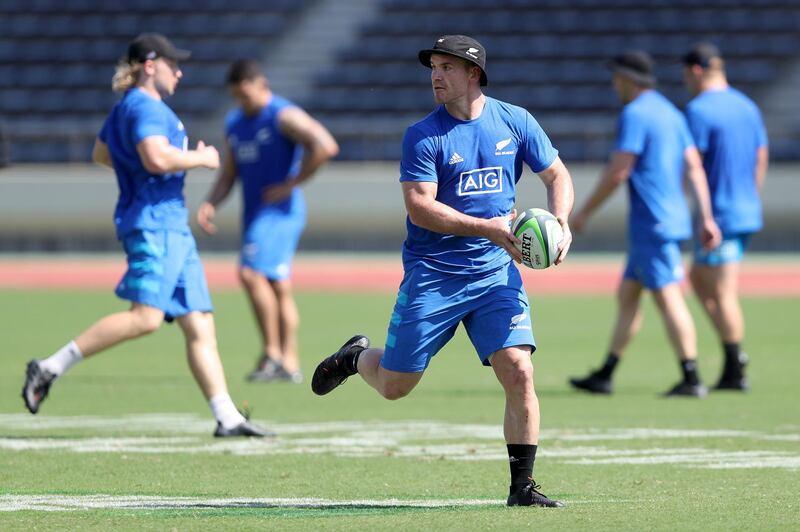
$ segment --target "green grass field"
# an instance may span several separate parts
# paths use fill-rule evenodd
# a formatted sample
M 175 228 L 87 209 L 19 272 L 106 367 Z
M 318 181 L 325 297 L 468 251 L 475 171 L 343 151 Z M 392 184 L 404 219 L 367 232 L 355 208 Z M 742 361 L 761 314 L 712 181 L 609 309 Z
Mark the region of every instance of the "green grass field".
M 219 341 L 234 401 L 249 401 L 255 420 L 274 426 L 282 436 L 275 442 L 212 439 L 213 420 L 186 367 L 180 331 L 168 325 L 152 336 L 123 345 L 78 366 L 56 384 L 38 416 L 27 415 L 19 395 L 26 360 L 47 355 L 100 315 L 124 306 L 107 292 L 79 291 L 0 291 L 3 347 L 0 374 L 0 529 L 209 529 L 466 530 L 535 528 L 546 530 L 781 530 L 800 528 L 800 431 L 797 299 L 744 299 L 753 388 L 750 394 L 716 393 L 703 400 L 658 398 L 680 374 L 656 313 L 648 301 L 644 326 L 617 373 L 614 397 L 591 397 L 570 392 L 565 381 L 600 362 L 615 310 L 612 298 L 533 297 L 535 330 L 540 349 L 535 355 L 536 383 L 542 410 L 542 435 L 535 475 L 546 493 L 569 504 L 560 510 L 503 507 L 509 473 L 500 429 L 504 398 L 491 370 L 480 366 L 463 331 L 434 359 L 427 375 L 412 395 L 395 403 L 383 400 L 356 377 L 324 399 L 312 395 L 308 384 L 251 384 L 243 381 L 257 354 L 257 335 L 244 297 L 238 293 L 215 294 Z M 382 343 L 393 300 L 389 295 L 339 295 L 302 293 L 297 297 L 303 319 L 301 340 L 304 370 L 308 378 L 319 359 L 356 331 Z M 709 384 L 717 378 L 721 354 L 707 322 L 693 303 L 698 326 L 702 375 Z

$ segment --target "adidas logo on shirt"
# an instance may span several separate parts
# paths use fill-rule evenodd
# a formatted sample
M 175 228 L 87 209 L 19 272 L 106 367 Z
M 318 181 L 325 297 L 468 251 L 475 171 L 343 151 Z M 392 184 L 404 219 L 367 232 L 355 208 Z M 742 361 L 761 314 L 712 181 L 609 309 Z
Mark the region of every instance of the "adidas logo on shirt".
M 463 157 L 462 157 L 456 152 L 457 153 L 453 153 L 453 154 L 449 160 L 448 163 L 450 165 L 456 164 L 464 161 Z

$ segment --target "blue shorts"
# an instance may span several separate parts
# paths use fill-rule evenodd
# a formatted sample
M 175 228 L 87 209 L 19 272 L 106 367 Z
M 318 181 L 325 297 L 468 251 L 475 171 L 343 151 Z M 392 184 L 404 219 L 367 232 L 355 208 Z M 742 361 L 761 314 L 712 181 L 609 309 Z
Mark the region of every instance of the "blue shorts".
M 745 250 L 753 233 L 734 233 L 732 234 L 723 234 L 723 239 L 719 246 L 710 251 L 704 249 L 699 241 L 695 241 L 694 260 L 695 264 L 714 267 L 728 263 L 741 262 Z
M 680 282 L 684 279 L 685 273 L 678 241 L 666 241 L 653 243 L 632 245 L 629 251 L 627 262 L 623 276 L 624 279 L 637 281 L 649 290 L 655 290 L 676 282 Z
M 277 281 L 288 279 L 291 275 L 291 264 L 304 228 L 306 219 L 304 208 L 295 212 L 287 213 L 276 210 L 263 210 L 247 227 L 244 232 L 241 253 L 241 265 L 248 267 L 260 273 L 269 279 Z
M 380 366 L 392 371 L 414 373 L 424 371 L 432 358 L 453 336 L 459 323 L 463 324 L 481 362 L 488 367 L 490 355 L 499 349 L 520 345 L 528 345 L 535 350 L 529 302 L 519 272 L 512 262 L 498 269 L 479 275 L 466 275 L 448 274 L 429 269 L 423 265 L 418 265 L 407 271 L 401 284 L 388 329 L 385 351 Z
M 128 269 L 116 288 L 115 294 L 123 299 L 148 305 L 163 310 L 168 321 L 193 311 L 210 312 L 213 308 L 203 267 L 198 254 L 194 238 L 191 233 L 162 230 L 152 231 L 140 230 L 125 235 L 122 242 L 127 256 Z

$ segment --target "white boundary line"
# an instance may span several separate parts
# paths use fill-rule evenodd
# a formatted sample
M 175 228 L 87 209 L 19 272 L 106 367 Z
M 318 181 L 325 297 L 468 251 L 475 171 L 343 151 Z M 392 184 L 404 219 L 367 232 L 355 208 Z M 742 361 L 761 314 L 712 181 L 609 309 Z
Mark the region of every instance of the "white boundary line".
M 504 499 L 370 499 L 340 500 L 317 498 L 248 498 L 242 497 L 228 498 L 175 497 L 140 495 L 107 495 L 103 494 L 74 496 L 42 494 L 36 495 L 19 495 L 7 494 L 0 496 L 0 512 L 31 511 L 53 512 L 99 510 L 172 510 L 187 509 L 196 510 L 227 509 L 310 509 L 315 510 L 338 509 L 396 509 L 407 508 L 436 509 L 472 507 L 505 507 L 506 503 Z M 566 502 L 566 506 L 592 504 L 637 504 L 657 502 L 649 499 L 606 499 L 602 500 L 571 500 Z
M 490 506 L 505 506 L 505 500 L 472 499 L 407 500 L 399 499 L 387 499 L 379 500 L 371 499 L 339 500 L 316 498 L 212 498 L 190 497 L 170 497 L 139 495 L 128 495 L 116 496 L 99 494 L 74 496 L 58 495 L 0 495 L 0 512 L 29 510 L 38 511 L 66 511 L 104 509 L 132 509 L 155 510 L 184 509 L 201 510 L 205 509 L 268 508 L 319 509 L 354 508 L 436 508 Z
M 211 423 L 205 418 L 191 414 L 147 414 L 120 416 L 35 417 L 24 414 L 0 414 L 0 428 L 11 431 L 8 437 L 0 437 L 0 451 L 75 453 L 188 454 L 230 454 L 235 456 L 330 455 L 348 458 L 388 457 L 464 461 L 502 461 L 507 459 L 499 425 L 461 424 L 433 421 L 343 421 L 316 423 L 271 424 L 281 437 L 274 439 L 212 439 L 209 434 Z M 800 471 L 800 452 L 796 449 L 786 449 L 786 444 L 800 441 L 800 434 L 782 432 L 776 433 L 723 429 L 701 430 L 689 429 L 611 428 L 607 429 L 560 429 L 543 431 L 542 439 L 559 444 L 543 446 L 541 454 L 549 459 L 576 465 L 674 465 L 693 468 L 724 469 L 766 468 Z M 738 440 L 743 443 L 732 450 L 702 445 L 708 439 Z M 20 430 L 37 432 L 72 431 L 59 437 L 17 435 Z M 621 442 L 646 441 L 646 448 L 628 448 Z M 123 432 L 123 436 L 105 436 L 102 431 Z M 683 444 L 680 449 L 670 444 L 670 440 Z M 683 441 L 691 441 L 693 446 L 686 446 Z

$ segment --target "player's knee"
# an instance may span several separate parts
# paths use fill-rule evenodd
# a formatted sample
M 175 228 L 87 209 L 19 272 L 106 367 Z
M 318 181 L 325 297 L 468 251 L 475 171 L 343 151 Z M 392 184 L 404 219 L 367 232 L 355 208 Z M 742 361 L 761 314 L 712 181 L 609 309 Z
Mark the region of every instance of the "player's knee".
M 513 377 L 513 385 L 517 388 L 527 390 L 533 388 L 533 368 L 531 363 L 529 360 L 520 363 L 516 368 Z
M 156 309 L 146 309 L 134 313 L 136 331 L 138 335 L 143 335 L 152 333 L 159 329 L 159 328 L 163 322 L 164 316 L 163 312 Z
M 409 386 L 405 383 L 389 382 L 387 383 L 383 383 L 379 391 L 384 398 L 390 400 L 398 400 L 408 395 L 413 388 L 413 386 Z
M 239 279 L 241 283 L 245 286 L 251 286 L 256 280 L 256 276 L 259 274 L 253 270 L 249 268 L 243 267 L 239 269 Z

